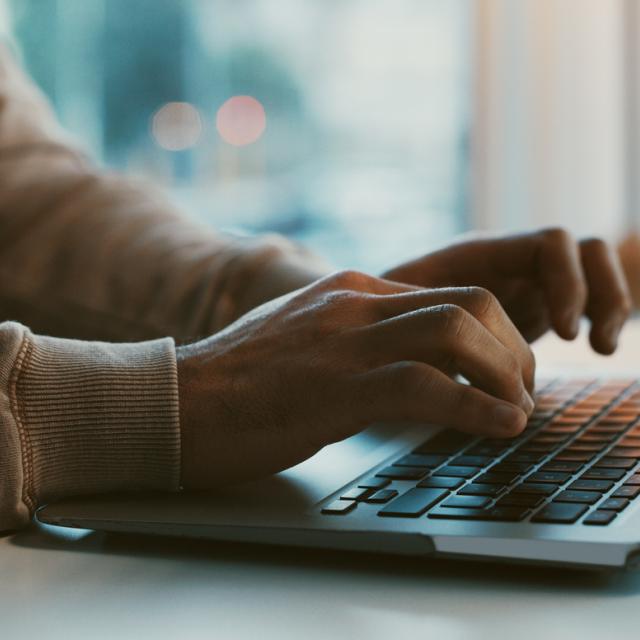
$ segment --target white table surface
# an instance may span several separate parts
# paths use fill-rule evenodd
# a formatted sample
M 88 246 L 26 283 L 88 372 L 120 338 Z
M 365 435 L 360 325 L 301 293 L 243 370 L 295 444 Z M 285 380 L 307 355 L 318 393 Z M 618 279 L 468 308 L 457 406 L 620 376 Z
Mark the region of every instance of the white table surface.
M 411 639 L 540 638 L 569 640 L 635 638 L 640 635 L 640 573 L 604 575 L 565 570 L 426 560 L 229 544 L 96 533 L 33 525 L 25 531 L 0 538 L 0 638 L 120 639 L 135 638 L 295 639 L 300 640 L 359 638 L 388 640 Z M 541 363 L 590 364 L 605 368 L 604 360 L 589 355 L 583 345 L 560 345 L 554 340 L 545 340 L 538 349 Z M 627 332 L 620 355 L 605 362 L 607 371 L 633 366 L 640 356 L 640 323 Z

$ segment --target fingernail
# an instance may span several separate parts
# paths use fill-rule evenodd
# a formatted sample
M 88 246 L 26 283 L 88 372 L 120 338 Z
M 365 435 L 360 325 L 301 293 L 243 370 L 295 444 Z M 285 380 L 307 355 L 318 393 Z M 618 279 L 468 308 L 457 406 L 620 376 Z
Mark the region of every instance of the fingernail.
M 604 333 L 613 348 L 617 348 L 619 335 L 621 328 L 620 323 L 616 321 L 612 321 L 605 325 Z
M 521 405 L 526 414 L 529 415 L 533 412 L 535 405 L 534 401 L 529 393 L 525 390 L 522 395 Z
M 581 314 L 578 314 L 573 311 L 565 313 L 564 319 L 565 323 L 569 330 L 570 335 L 574 337 L 578 335 L 580 327 L 580 322 Z
M 494 418 L 498 427 L 503 431 L 513 432 L 520 431 L 523 426 L 524 426 L 523 413 L 514 406 L 506 404 L 500 404 L 494 408 Z

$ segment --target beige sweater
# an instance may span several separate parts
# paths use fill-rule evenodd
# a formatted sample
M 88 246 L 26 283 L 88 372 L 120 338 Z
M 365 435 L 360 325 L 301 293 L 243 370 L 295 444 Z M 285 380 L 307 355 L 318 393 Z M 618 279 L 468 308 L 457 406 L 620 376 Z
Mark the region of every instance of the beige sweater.
M 225 238 L 184 219 L 168 202 L 166 197 L 144 185 L 96 170 L 62 133 L 45 100 L 20 70 L 6 49 L 0 50 L 0 531 L 24 525 L 39 504 L 62 496 L 130 489 L 178 490 L 180 481 L 180 429 L 174 340 L 187 341 L 216 331 L 254 304 L 307 282 L 307 256 L 280 238 L 252 241 Z

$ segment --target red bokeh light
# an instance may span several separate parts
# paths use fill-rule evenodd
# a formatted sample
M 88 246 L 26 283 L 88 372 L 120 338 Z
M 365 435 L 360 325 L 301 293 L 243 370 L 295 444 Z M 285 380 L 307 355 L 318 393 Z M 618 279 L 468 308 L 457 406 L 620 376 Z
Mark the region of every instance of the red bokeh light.
M 260 139 L 266 128 L 266 115 L 263 105 L 253 97 L 240 94 L 229 99 L 219 108 L 216 118 L 216 127 L 223 140 L 234 146 L 244 146 L 254 143 Z

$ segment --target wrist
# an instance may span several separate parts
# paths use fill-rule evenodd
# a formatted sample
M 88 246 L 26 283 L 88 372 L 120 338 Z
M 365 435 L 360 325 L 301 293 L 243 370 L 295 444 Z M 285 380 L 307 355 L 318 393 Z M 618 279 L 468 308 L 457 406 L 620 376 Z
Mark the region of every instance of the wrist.
M 176 353 L 181 451 L 181 472 L 180 485 L 186 489 L 201 489 L 224 483 L 229 473 L 229 461 L 232 457 L 230 450 L 234 444 L 230 427 L 232 419 L 224 400 L 229 397 L 228 383 L 230 379 L 220 374 L 221 366 L 211 348 L 210 339 L 195 344 L 178 347 Z
M 194 397 L 194 386 L 197 382 L 194 359 L 195 358 L 194 349 L 195 345 L 176 347 L 176 356 L 178 391 L 179 415 L 181 450 L 181 474 L 180 483 L 182 487 L 188 488 L 194 485 L 191 477 L 194 454 L 197 450 L 195 427 L 194 404 L 197 404 Z

